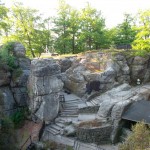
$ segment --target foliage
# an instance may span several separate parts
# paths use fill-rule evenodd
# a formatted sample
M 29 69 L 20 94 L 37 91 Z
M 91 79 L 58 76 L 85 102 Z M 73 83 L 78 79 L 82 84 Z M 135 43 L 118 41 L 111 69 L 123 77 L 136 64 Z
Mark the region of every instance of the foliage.
M 15 58 L 13 54 L 13 50 L 14 42 L 9 42 L 5 44 L 4 44 L 0 50 L 0 56 L 2 63 L 6 63 L 9 67 L 11 70 L 18 68 L 17 67 L 15 63 Z
M 23 108 L 19 110 L 17 110 L 11 117 L 12 122 L 13 120 L 14 126 L 15 128 L 19 128 L 23 125 L 27 115 L 28 115 L 28 111 L 27 108 Z
M 111 47 L 111 49 L 117 45 L 132 45 L 135 50 L 135 55 L 142 55 L 147 54 L 150 50 L 149 42 L 150 32 L 150 10 L 144 11 L 139 13 L 136 17 L 138 21 L 138 24 L 136 24 L 135 19 L 129 14 L 125 14 L 123 22 L 111 29 L 106 29 L 105 24 L 105 19 L 102 15 L 102 12 L 95 9 L 88 2 L 84 9 L 79 10 L 75 9 L 68 4 L 67 4 L 65 0 L 59 0 L 59 4 L 58 8 L 57 15 L 53 17 L 48 17 L 42 20 L 42 17 L 37 10 L 26 7 L 24 7 L 22 3 L 16 3 L 9 9 L 4 6 L 5 5 L 0 5 L 0 32 L 3 38 L 3 42 L 13 41 L 17 41 L 22 43 L 25 47 L 27 52 L 27 56 L 32 57 L 40 56 L 46 47 L 48 48 L 50 52 L 57 52 L 60 54 L 66 54 L 71 53 L 75 54 L 89 50 L 107 48 Z M 11 62 L 14 60 L 10 60 Z
M 5 20 L 7 18 L 8 8 L 7 8 L 2 4 L 0 4 L 0 35 L 1 35 L 7 31 L 8 29 L 8 25 Z
M 112 31 L 113 36 L 112 39 L 116 45 L 132 45 L 130 44 L 134 41 L 136 33 L 136 32 L 133 25 L 134 23 L 134 21 L 133 16 L 132 18 L 130 14 L 124 14 L 124 21 L 115 28 Z
M 138 55 L 141 55 L 146 54 L 150 52 L 150 10 L 146 10 L 148 11 L 139 12 L 138 16 L 139 20 L 139 26 L 136 27 L 137 32 L 136 37 L 134 41 L 132 46 L 133 48 L 134 49 L 140 52 L 137 52 Z
M 143 150 L 149 147 L 150 141 L 150 129 L 146 126 L 144 122 L 139 122 L 141 123 L 137 123 L 135 126 L 134 125 L 132 129 L 133 133 L 130 135 L 129 136 L 125 142 L 120 145 L 119 146 L 119 150 Z

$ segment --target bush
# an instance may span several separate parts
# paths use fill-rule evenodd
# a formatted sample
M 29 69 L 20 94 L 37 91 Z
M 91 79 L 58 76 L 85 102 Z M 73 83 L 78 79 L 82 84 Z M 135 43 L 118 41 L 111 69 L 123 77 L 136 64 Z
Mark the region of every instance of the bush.
M 19 128 L 23 126 L 24 125 L 24 121 L 25 121 L 27 114 L 28 116 L 28 112 L 27 108 L 23 108 L 23 109 L 16 111 L 11 117 L 12 122 L 13 120 L 14 126 L 15 128 Z
M 9 67 L 11 70 L 16 69 L 17 68 L 17 64 L 16 66 L 15 61 L 16 59 L 13 54 L 14 42 L 9 42 L 5 44 L 5 46 L 4 44 L 0 50 L 0 56 L 2 63 L 6 63 Z
M 144 122 L 140 122 L 142 123 L 138 123 L 132 128 L 133 132 L 126 140 L 125 142 L 119 145 L 119 150 L 143 150 L 147 149 L 150 145 L 149 146 L 150 142 L 150 131 L 149 127 L 146 126 Z

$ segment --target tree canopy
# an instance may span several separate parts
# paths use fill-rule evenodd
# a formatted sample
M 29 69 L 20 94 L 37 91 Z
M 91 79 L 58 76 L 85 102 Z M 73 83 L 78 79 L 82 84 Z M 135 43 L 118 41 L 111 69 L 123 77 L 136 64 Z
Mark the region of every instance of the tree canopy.
M 1 42 L 13 41 L 17 41 L 22 43 L 25 47 L 27 51 L 27 55 L 30 57 L 40 56 L 46 47 L 48 48 L 50 52 L 56 52 L 60 54 L 86 52 L 84 51 L 96 49 L 109 48 L 113 45 L 115 46 L 122 45 L 132 45 L 133 49 L 142 51 L 144 53 L 150 52 L 150 10 L 138 12 L 140 13 L 136 16 L 137 20 L 130 14 L 124 14 L 124 18 L 123 22 L 116 26 L 111 29 L 106 28 L 105 23 L 105 19 L 103 16 L 101 11 L 94 8 L 88 3 L 86 4 L 85 8 L 78 10 L 73 8 L 63 0 L 60 0 L 56 16 L 44 18 L 39 11 L 31 8 L 27 7 L 20 3 L 15 3 L 11 8 L 7 8 L 4 4 L 0 3 L 0 36 Z

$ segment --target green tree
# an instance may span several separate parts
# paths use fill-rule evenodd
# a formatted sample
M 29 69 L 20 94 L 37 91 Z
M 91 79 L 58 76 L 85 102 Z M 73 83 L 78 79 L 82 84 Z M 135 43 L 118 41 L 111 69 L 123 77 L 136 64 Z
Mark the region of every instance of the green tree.
M 7 15 L 9 10 L 7 10 L 9 9 L 5 7 L 4 4 L 1 3 L 1 0 L 0 2 L 0 35 L 4 35 L 3 34 L 7 35 L 8 27 L 8 23 L 7 25 L 6 19 L 8 16 Z
M 125 14 L 124 17 L 124 21 L 120 24 L 118 25 L 114 31 L 115 31 L 114 37 L 113 39 L 115 44 L 118 45 L 126 45 L 130 44 L 134 41 L 136 33 L 134 29 L 134 23 L 133 19 L 134 20 L 131 16 L 130 14 Z
M 104 43 L 105 38 L 104 35 L 105 20 L 104 19 L 101 15 L 101 12 L 98 11 L 90 6 L 89 2 L 86 7 L 83 10 L 82 8 L 81 17 L 81 34 L 82 40 L 85 44 L 85 49 L 89 49 L 90 50 L 95 48 L 97 49 L 101 47 Z
M 28 56 L 34 57 L 38 55 L 39 57 L 42 52 L 43 52 L 46 46 L 46 44 L 49 48 L 52 44 L 51 32 L 50 27 L 50 18 L 45 19 L 43 20 L 39 14 L 40 13 L 36 10 L 26 7 L 25 7 L 20 3 L 15 3 L 13 7 L 11 8 L 11 12 L 9 15 L 9 23 L 12 27 L 10 32 L 8 36 L 5 36 L 3 42 L 12 41 L 18 41 L 22 43 L 25 47 L 27 51 L 26 51 Z
M 69 27 L 70 11 L 71 7 L 63 0 L 61 0 L 59 1 L 58 16 L 54 18 L 54 26 L 53 30 L 56 36 L 55 39 L 55 47 L 57 50 L 59 52 L 64 54 L 70 52 L 70 48 L 69 31 Z
M 79 35 L 79 31 L 78 33 L 80 27 L 79 12 L 77 10 L 73 9 L 72 8 L 70 12 L 69 27 L 69 33 L 71 42 L 71 46 L 72 52 L 73 54 L 78 52 L 78 48 L 77 43 L 78 45 L 77 40 Z
M 150 10 L 145 10 L 147 11 L 141 11 L 138 15 L 139 20 L 138 24 L 139 24 L 136 29 L 137 29 L 137 32 L 136 37 L 134 41 L 132 47 L 133 45 L 133 49 L 138 50 L 140 50 L 138 51 L 142 54 L 148 52 L 150 52 Z

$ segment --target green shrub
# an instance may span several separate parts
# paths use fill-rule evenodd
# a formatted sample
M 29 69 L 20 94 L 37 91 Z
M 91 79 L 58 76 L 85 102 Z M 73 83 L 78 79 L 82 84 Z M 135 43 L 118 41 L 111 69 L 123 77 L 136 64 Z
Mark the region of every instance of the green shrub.
M 7 64 L 11 70 L 12 70 L 17 68 L 17 64 L 16 66 L 15 61 L 16 59 L 13 54 L 14 42 L 9 42 L 5 44 L 5 46 L 4 44 L 0 50 L 0 57 L 2 62 Z
M 146 126 L 144 122 L 140 122 L 142 123 L 137 123 L 134 127 L 133 125 L 132 131 L 133 129 L 133 133 L 127 137 L 126 141 L 123 143 L 119 145 L 119 150 L 145 150 L 149 147 L 150 141 L 150 131 L 149 127 Z
M 11 120 L 13 121 L 14 125 L 15 128 L 19 128 L 23 126 L 25 120 L 27 115 L 28 115 L 28 111 L 27 108 L 22 108 L 24 109 L 21 109 L 17 111 L 11 116 Z

